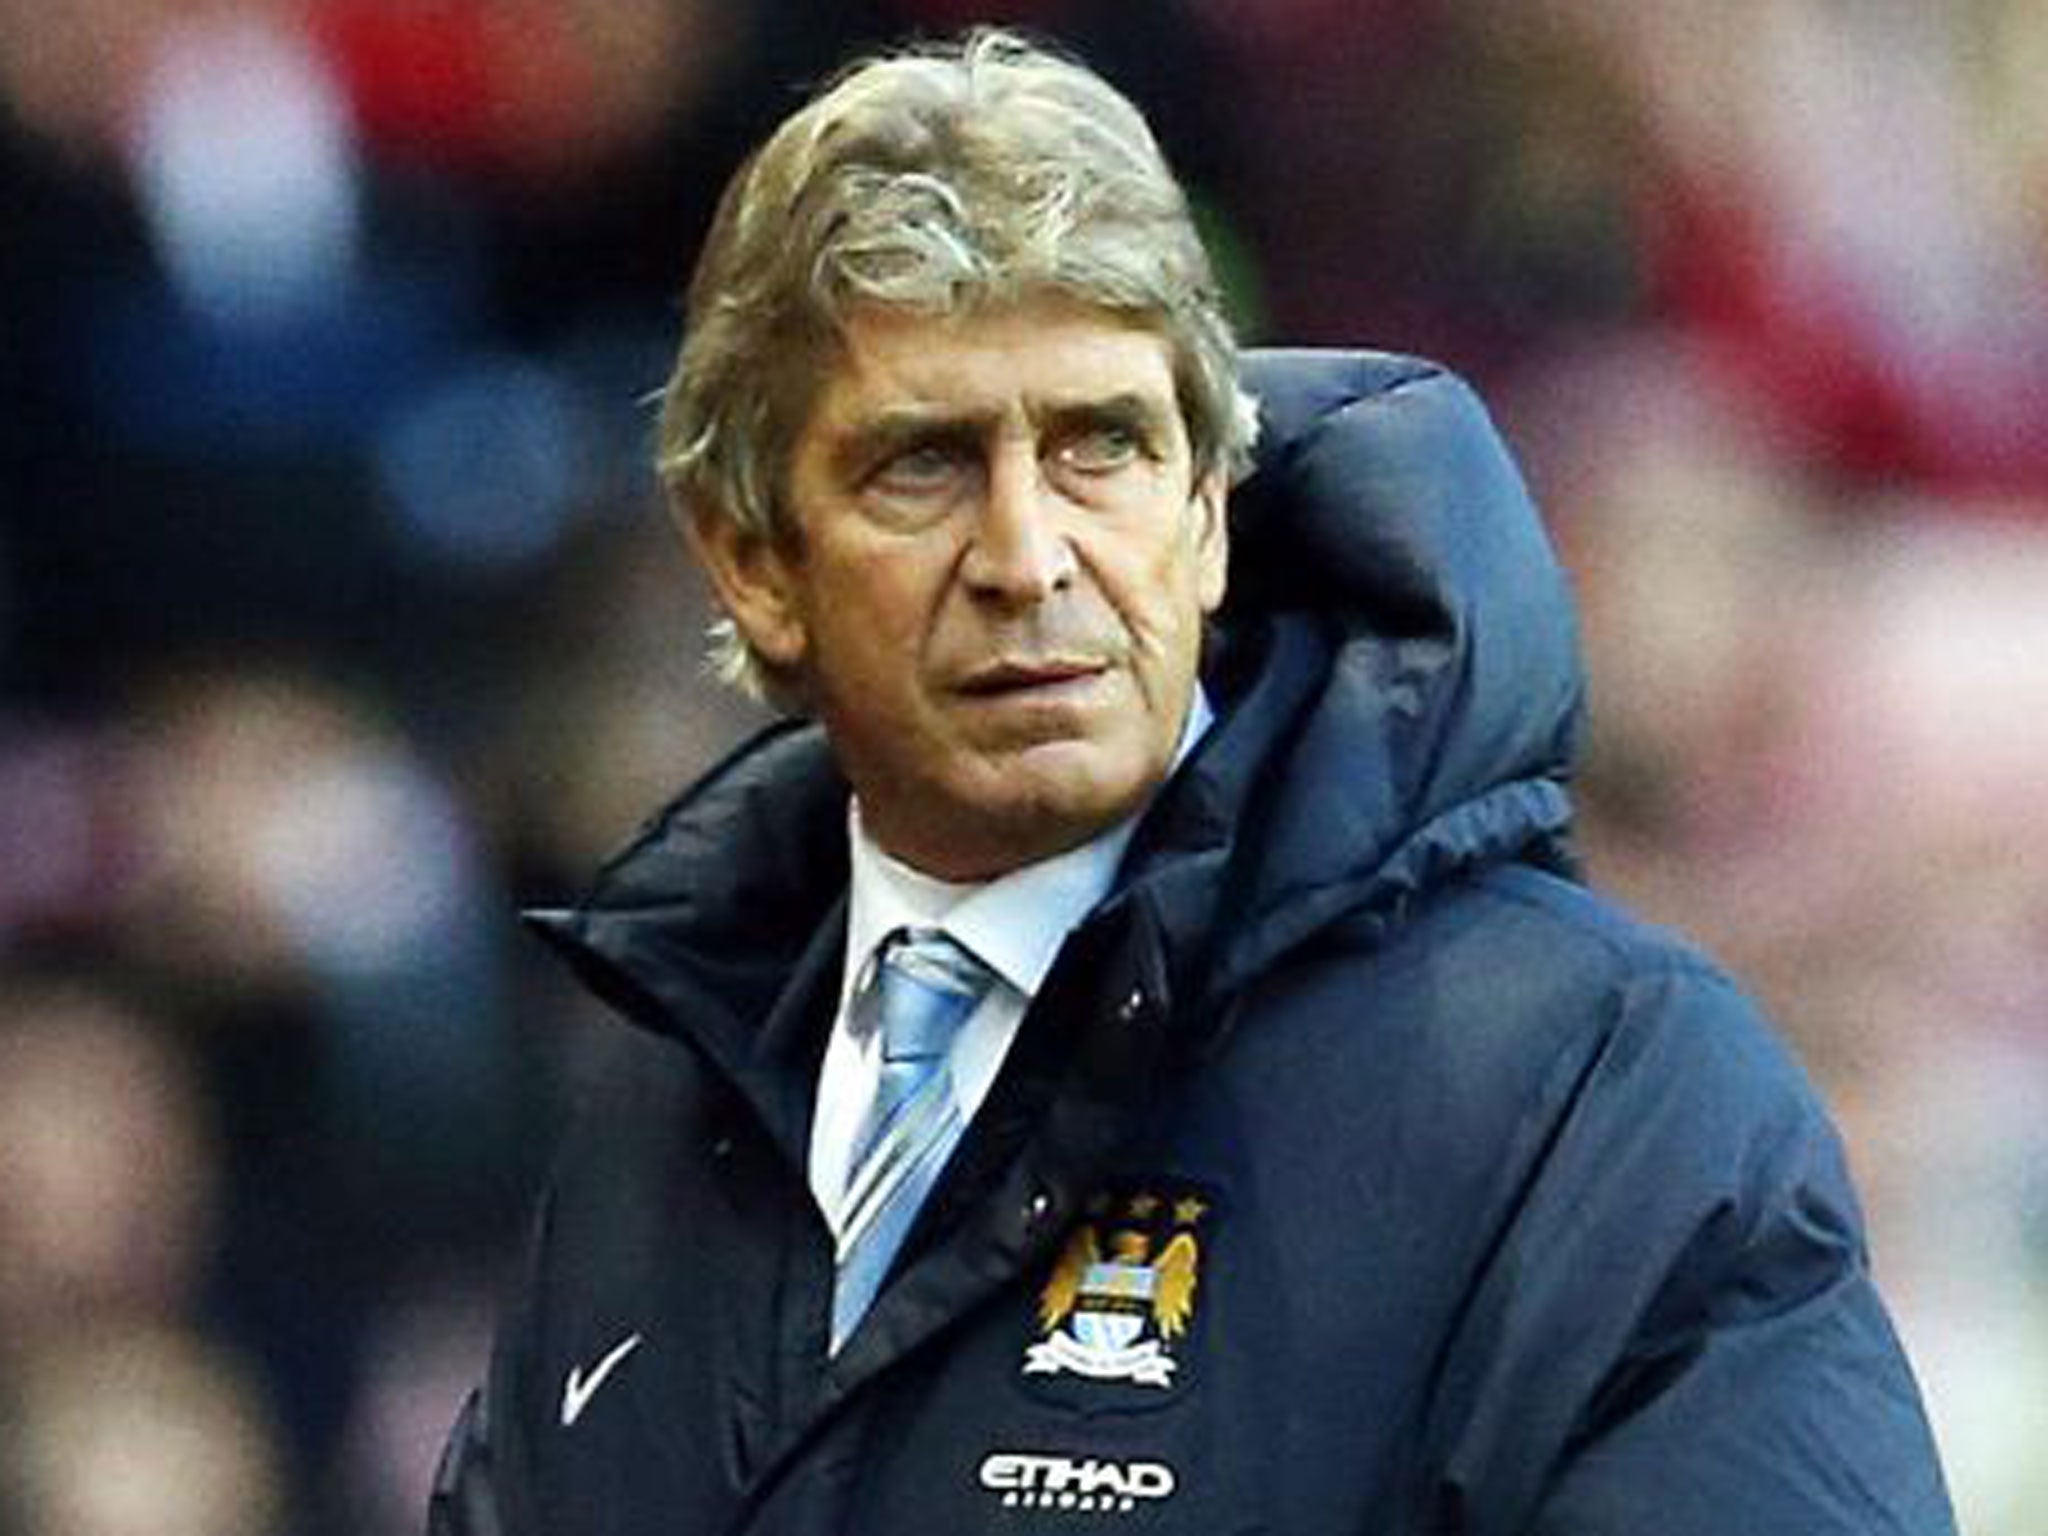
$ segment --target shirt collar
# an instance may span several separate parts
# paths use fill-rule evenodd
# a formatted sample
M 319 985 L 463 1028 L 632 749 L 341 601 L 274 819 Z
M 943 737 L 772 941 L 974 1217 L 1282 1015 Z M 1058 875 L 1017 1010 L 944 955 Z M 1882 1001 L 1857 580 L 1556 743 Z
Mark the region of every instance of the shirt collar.
M 1143 811 L 1139 811 L 1080 846 L 985 882 L 960 884 L 935 879 L 886 854 L 866 833 L 856 800 L 849 808 L 850 881 L 847 956 L 842 988 L 842 1006 L 877 945 L 898 926 L 938 926 L 993 969 L 1002 981 L 1027 998 L 1036 994 L 1067 935 L 1106 895 Z M 1198 684 L 1174 756 L 1176 770 L 1214 720 L 1213 710 Z

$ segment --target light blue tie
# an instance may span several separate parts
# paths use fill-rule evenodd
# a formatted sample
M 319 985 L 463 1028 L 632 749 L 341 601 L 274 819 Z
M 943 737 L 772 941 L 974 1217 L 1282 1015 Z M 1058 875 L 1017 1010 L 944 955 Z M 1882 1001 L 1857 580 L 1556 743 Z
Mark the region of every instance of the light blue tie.
M 855 1002 L 854 1028 L 878 1030 L 882 1063 L 876 1095 L 853 1142 L 838 1242 L 831 1348 L 836 1352 L 868 1309 L 896 1252 L 963 1130 L 948 1060 L 957 1032 L 985 997 L 994 977 L 988 968 L 940 930 L 903 928 L 893 931 L 878 948 L 872 973 Z

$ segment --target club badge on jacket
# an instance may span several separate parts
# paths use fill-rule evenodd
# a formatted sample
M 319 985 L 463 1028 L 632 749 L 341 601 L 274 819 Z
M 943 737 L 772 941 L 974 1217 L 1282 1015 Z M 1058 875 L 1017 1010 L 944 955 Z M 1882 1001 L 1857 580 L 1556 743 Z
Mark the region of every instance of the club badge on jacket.
M 1191 1191 L 1152 1189 L 1125 1195 L 1098 1195 L 1073 1231 L 1038 1296 L 1038 1337 L 1026 1348 L 1022 1369 L 1026 1376 L 1070 1375 L 1152 1388 L 1169 1388 L 1181 1363 L 1176 1352 L 1193 1324 L 1200 1301 L 1203 1225 L 1212 1203 Z

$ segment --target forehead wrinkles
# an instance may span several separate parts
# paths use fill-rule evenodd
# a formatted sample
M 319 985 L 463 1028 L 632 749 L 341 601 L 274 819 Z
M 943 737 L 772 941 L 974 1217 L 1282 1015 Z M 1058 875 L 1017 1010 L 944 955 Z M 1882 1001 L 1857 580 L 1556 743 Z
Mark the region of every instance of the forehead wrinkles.
M 859 420 L 989 422 L 1022 414 L 1034 420 L 1114 402 L 1142 402 L 1150 413 L 1177 413 L 1178 398 L 1168 345 L 1157 333 L 1059 304 L 1042 304 L 957 320 L 871 311 L 847 325 L 836 360 L 818 400 L 818 419 L 840 426 Z
M 855 434 L 863 438 L 890 441 L 913 438 L 934 431 L 980 436 L 1023 430 L 1032 432 L 1102 425 L 1126 425 L 1153 435 L 1169 430 L 1175 418 L 1171 403 L 1150 393 L 1129 390 L 1065 391 L 1040 396 L 1027 393 L 984 406 L 951 402 L 881 404 L 867 410 L 854 405 L 825 424 L 834 435 Z

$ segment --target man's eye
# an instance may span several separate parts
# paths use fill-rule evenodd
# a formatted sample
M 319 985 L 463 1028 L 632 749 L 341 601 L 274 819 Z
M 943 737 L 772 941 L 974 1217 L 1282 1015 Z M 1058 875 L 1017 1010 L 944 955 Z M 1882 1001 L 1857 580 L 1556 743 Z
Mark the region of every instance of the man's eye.
M 1059 457 L 1064 464 L 1083 473 L 1096 474 L 1110 473 L 1127 467 L 1140 457 L 1144 446 L 1137 432 L 1128 426 L 1105 424 L 1087 428 L 1072 435 L 1059 446 Z
M 961 454 L 945 445 L 922 445 L 909 448 L 892 456 L 881 465 L 872 477 L 871 485 L 885 493 L 901 495 L 927 493 L 943 489 L 951 485 L 961 469 Z

